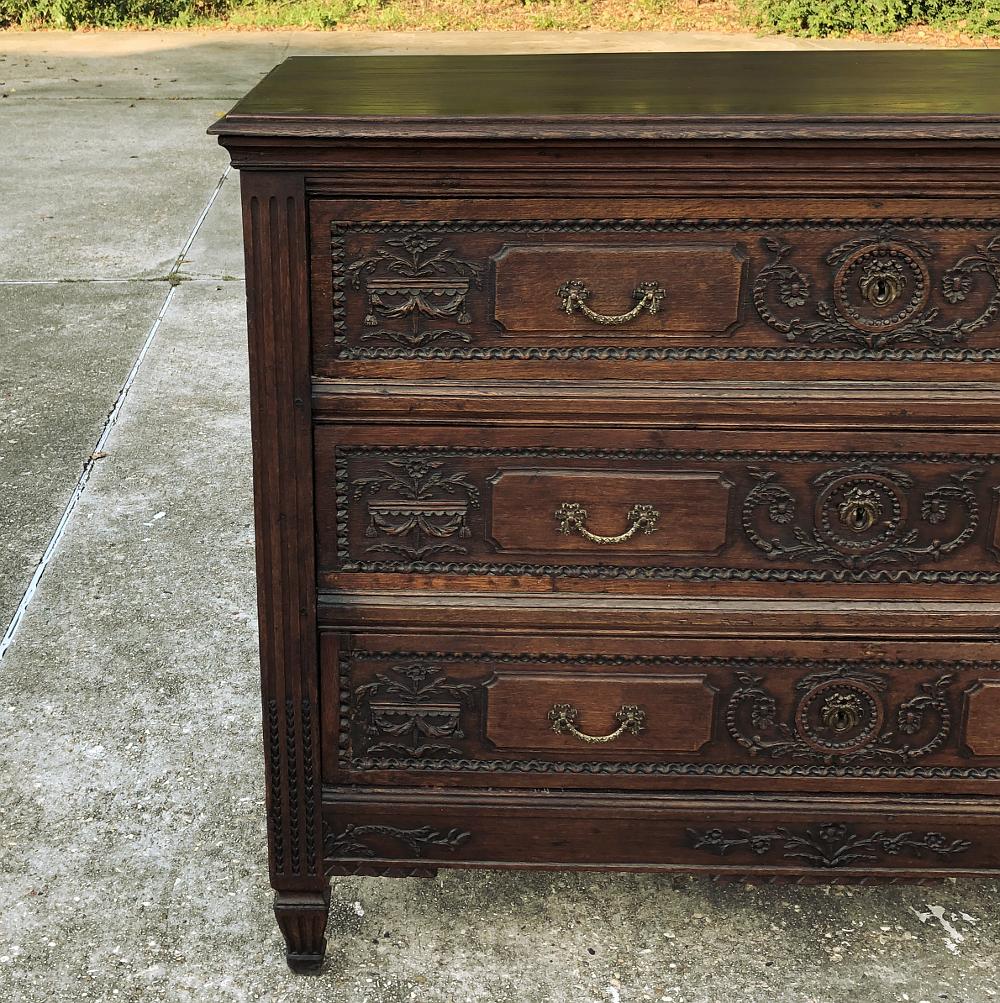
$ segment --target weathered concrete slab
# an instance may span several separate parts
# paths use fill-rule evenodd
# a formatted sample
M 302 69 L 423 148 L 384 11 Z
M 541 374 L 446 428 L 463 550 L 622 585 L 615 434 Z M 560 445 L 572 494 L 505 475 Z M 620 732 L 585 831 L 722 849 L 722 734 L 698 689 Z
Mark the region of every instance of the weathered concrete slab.
M 5 630 L 104 424 L 116 396 L 164 299 L 166 284 L 141 282 L 137 283 L 62 283 L 51 286 L 0 286 L 0 468 L 0 635 Z
M 166 275 L 228 161 L 224 151 L 203 134 L 213 118 L 226 109 L 223 102 L 55 101 L 19 95 L 3 101 L 2 116 L 5 197 L 0 220 L 0 279 L 114 279 Z
M 839 39 L 813 40 L 745 33 L 673 32 L 539 31 L 416 32 L 320 31 L 261 32 L 152 31 L 91 33 L 83 36 L 60 32 L 29 33 L 0 31 L 0 78 L 3 90 L 14 95 L 87 100 L 185 98 L 238 99 L 254 81 L 287 55 L 334 51 L 369 54 L 582 51 L 804 50 L 812 49 L 907 48 L 902 43 L 862 42 Z
M 203 98 L 223 101 L 221 112 L 283 57 L 289 42 L 283 33 L 214 33 L 177 31 L 97 32 L 82 35 L 69 32 L 0 32 L 0 89 L 15 97 L 51 98 L 92 101 L 121 99 L 146 100 Z
M 839 39 L 818 40 L 742 33 L 635 31 L 630 32 L 578 31 L 376 32 L 353 31 L 289 32 L 287 55 L 307 54 L 317 51 L 339 51 L 363 54 L 526 52 L 765 50 L 791 51 L 818 48 L 845 49 L 910 47 L 899 43 L 867 42 Z

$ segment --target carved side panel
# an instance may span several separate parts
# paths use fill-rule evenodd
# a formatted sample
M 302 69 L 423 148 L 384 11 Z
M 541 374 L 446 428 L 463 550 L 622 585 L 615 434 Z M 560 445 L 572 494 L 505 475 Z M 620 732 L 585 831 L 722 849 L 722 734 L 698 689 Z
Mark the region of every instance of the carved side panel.
M 306 205 L 300 176 L 246 171 L 241 177 L 246 259 L 254 476 L 257 572 L 271 877 L 275 887 L 291 890 L 315 889 L 323 885 L 319 807 L 319 755 L 313 521 L 312 440 L 310 417 L 309 326 Z

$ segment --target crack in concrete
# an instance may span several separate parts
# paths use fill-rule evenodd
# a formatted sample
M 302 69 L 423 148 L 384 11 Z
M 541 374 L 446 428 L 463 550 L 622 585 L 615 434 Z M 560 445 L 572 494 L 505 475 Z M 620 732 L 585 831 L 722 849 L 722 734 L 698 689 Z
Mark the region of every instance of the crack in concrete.
M 96 463 L 123 411 L 127 397 L 152 346 L 179 284 L 178 273 L 200 230 L 231 172 L 231 166 L 227 166 L 216 185 L 165 279 L 170 284 L 164 300 L 130 369 L 118 393 L 98 438 L 83 467 L 68 501 L 14 613 L 0 641 L 0 661 L 13 644 L 16 633 L 35 595 L 38 586 L 66 533 L 72 516 L 86 488 Z

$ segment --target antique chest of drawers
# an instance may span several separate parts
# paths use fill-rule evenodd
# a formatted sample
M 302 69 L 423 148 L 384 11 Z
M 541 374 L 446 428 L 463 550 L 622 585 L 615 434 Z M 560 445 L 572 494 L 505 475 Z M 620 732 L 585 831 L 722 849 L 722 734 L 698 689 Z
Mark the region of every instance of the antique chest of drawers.
M 213 128 L 242 172 L 250 340 L 267 810 L 275 909 L 294 969 L 322 961 L 330 875 L 428 876 L 441 866 L 644 869 L 766 880 L 916 880 L 1000 872 L 1000 384 L 1000 56 L 993 52 L 293 58 L 283 63 Z

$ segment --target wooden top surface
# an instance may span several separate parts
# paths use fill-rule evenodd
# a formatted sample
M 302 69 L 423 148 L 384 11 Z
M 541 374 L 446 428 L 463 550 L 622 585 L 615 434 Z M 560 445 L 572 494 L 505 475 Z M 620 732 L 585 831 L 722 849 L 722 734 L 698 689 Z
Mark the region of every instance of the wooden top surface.
M 842 136 L 876 138 L 884 133 L 919 136 L 1000 138 L 1000 52 L 983 50 L 871 50 L 804 52 L 595 53 L 539 55 L 305 56 L 289 58 L 273 70 L 209 131 L 224 136 L 374 137 L 401 138 L 464 136 L 487 138 L 689 138 L 714 136 L 722 138 Z

